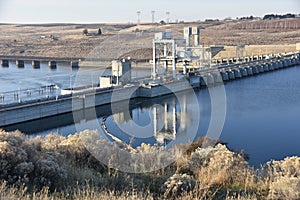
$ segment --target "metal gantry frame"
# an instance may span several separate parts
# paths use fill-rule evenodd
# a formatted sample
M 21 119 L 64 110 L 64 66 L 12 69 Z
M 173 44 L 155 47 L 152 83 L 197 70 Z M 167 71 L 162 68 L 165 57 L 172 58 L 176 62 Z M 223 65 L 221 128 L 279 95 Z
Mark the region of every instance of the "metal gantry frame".
M 168 63 L 172 61 L 172 72 L 174 79 L 176 76 L 176 66 L 177 54 L 176 50 L 178 42 L 179 43 L 184 43 L 184 47 L 186 43 L 186 41 L 185 40 L 167 39 L 154 39 L 153 42 L 153 62 L 152 77 L 156 79 L 157 73 L 157 63 L 164 62 L 164 66 L 165 72 L 168 72 Z M 183 73 L 186 74 L 186 64 L 184 67 Z
M 158 74 L 157 69 L 158 64 L 163 62 L 165 73 L 168 73 L 168 65 L 172 62 L 172 73 L 174 78 L 176 78 L 177 71 L 176 64 L 181 62 L 183 65 L 183 75 L 186 75 L 187 71 L 187 64 L 191 62 L 194 64 L 195 60 L 197 62 L 195 66 L 198 68 L 203 67 L 212 67 L 212 58 L 225 48 L 222 46 L 204 46 L 204 44 L 200 44 L 200 27 L 196 26 L 197 27 L 184 27 L 184 39 L 173 39 L 171 32 L 165 32 L 155 33 L 155 36 L 153 40 L 153 59 L 152 78 L 156 79 Z

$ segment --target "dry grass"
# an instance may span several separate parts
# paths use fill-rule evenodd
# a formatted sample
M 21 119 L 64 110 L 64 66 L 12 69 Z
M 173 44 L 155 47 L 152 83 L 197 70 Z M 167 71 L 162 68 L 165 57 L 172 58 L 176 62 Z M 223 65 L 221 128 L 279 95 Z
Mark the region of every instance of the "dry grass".
M 176 152 L 187 150 L 185 154 L 170 165 L 157 171 L 145 173 L 125 173 L 103 165 L 85 148 L 81 136 L 91 136 L 90 140 L 95 140 L 92 130 L 81 133 L 64 137 L 57 135 L 48 135 L 44 138 L 38 137 L 29 139 L 19 132 L 10 132 L 0 131 L 0 199 L 129 199 L 251 199 L 300 199 L 299 189 L 300 157 L 291 157 L 281 161 L 271 161 L 264 168 L 256 170 L 250 167 L 244 158 L 242 153 L 232 152 L 224 145 L 210 141 L 211 146 L 201 147 L 205 139 L 200 139 L 195 143 L 178 146 Z M 145 144 L 137 150 L 146 154 L 157 150 Z M 147 165 L 147 159 L 141 159 L 142 164 Z
M 300 197 L 300 158 L 298 157 L 290 157 L 288 158 L 287 158 L 282 161 L 272 161 L 267 164 L 269 171 L 270 190 L 268 198 L 273 199 L 299 199 Z
M 142 25 L 138 27 L 133 24 L 103 24 L 81 25 L 68 24 L 44 25 L 0 25 L 0 55 L 27 56 L 55 57 L 72 58 L 85 58 L 93 56 L 96 47 L 102 49 L 103 56 L 108 56 L 107 58 L 112 59 L 131 52 L 129 56 L 135 59 L 141 58 L 152 59 L 148 52 L 152 47 L 153 32 L 166 31 L 172 31 L 175 38 L 183 38 L 183 27 L 190 26 L 201 26 L 201 42 L 210 45 L 225 45 L 229 46 L 243 44 L 253 46 L 245 50 L 250 55 L 255 54 L 261 48 L 264 54 L 265 46 L 253 49 L 255 45 L 273 45 L 273 47 L 268 47 L 268 52 L 284 53 L 296 48 L 287 45 L 294 45 L 296 41 L 300 41 L 299 27 L 300 19 L 290 20 L 286 20 L 258 21 L 230 21 L 186 23 L 163 25 Z M 82 30 L 87 27 L 90 33 L 95 33 L 100 26 L 104 35 L 98 36 L 86 36 L 82 35 Z M 281 23 L 292 24 L 287 28 L 281 28 Z M 249 25 L 260 28 L 243 28 L 243 24 Z M 47 37 L 53 34 L 58 40 L 53 40 Z M 134 33 L 137 28 L 144 31 L 141 33 Z M 228 54 L 226 51 L 224 58 L 227 58 Z M 140 54 L 136 54 L 137 49 Z M 48 36 L 45 38 L 40 36 Z M 267 23 L 265 26 L 261 25 Z
M 251 57 L 249 56 L 266 55 L 275 54 L 288 53 L 295 52 L 297 51 L 296 44 L 284 44 L 280 45 L 246 45 L 244 51 L 244 56 Z M 235 58 L 237 55 L 237 50 L 236 46 L 225 46 L 224 49 L 224 51 L 222 51 L 215 57 L 216 59 L 231 58 Z M 243 55 L 239 55 L 239 57 L 243 57 Z

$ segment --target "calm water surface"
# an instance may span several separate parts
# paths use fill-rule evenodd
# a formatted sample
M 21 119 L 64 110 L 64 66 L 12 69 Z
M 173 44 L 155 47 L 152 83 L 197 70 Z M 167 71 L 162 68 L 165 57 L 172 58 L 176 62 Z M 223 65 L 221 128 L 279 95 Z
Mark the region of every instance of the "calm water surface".
M 225 123 L 219 139 L 227 143 L 230 148 L 238 151 L 243 150 L 250 156 L 250 164 L 257 167 L 262 164 L 272 159 L 282 159 L 287 156 L 297 155 L 300 156 L 300 125 L 299 121 L 300 117 L 300 67 L 298 66 L 230 82 L 225 84 L 227 108 Z M 211 101 L 208 89 L 195 90 L 198 101 L 196 104 L 189 101 L 192 94 L 186 93 L 180 94 L 177 98 L 173 96 L 168 96 L 141 103 L 141 100 L 137 100 L 136 105 L 130 109 L 129 113 L 120 112 L 114 115 L 109 114 L 110 107 L 106 106 L 97 108 L 97 113 L 99 117 L 96 122 L 100 125 L 103 120 L 109 132 L 120 138 L 125 142 L 130 143 L 134 146 L 139 146 L 142 142 L 146 143 L 166 145 L 172 143 L 175 135 L 177 143 L 191 140 L 201 136 L 205 136 L 211 119 Z M 19 129 L 26 133 L 36 135 L 44 135 L 52 132 L 66 135 L 80 131 L 81 126 L 74 124 L 72 114 L 47 119 L 47 123 L 41 123 L 41 121 L 26 123 L 11 127 L 6 127 L 7 130 Z M 2 86 L 1 90 L 12 89 L 7 83 L 17 82 L 18 78 L 28 76 L 20 69 L 12 68 L 6 69 L 0 69 L 1 84 Z M 75 74 L 70 67 L 62 67 L 53 72 L 47 68 L 42 69 L 38 72 L 30 74 L 29 77 L 49 76 L 55 74 L 67 77 L 61 81 L 56 78 L 56 84 L 61 84 L 66 87 L 69 84 L 70 74 Z M 132 123 L 142 127 L 149 126 L 146 132 L 137 132 Z M 197 105 L 200 110 L 200 120 L 195 121 L 197 113 L 192 112 Z M 155 113 L 159 115 L 157 118 L 157 131 L 152 123 Z M 187 103 L 184 106 L 179 104 L 179 99 L 183 100 Z M 83 122 L 93 121 L 93 119 L 83 119 Z M 197 134 L 191 133 L 197 127 Z M 35 87 L 43 82 L 35 82 Z M 163 138 L 165 132 L 168 132 L 167 137 Z M 126 134 L 129 130 L 131 134 Z M 129 121 L 132 117 L 133 121 Z M 91 125 L 91 129 L 95 128 Z M 97 78 L 95 74 L 95 81 Z
M 109 67 L 103 66 L 101 71 L 101 69 L 93 68 L 86 68 L 72 69 L 72 67 L 65 65 L 58 65 L 56 69 L 52 69 L 48 67 L 47 63 L 41 63 L 40 69 L 33 69 L 31 63 L 25 63 L 25 68 L 18 68 L 14 62 L 10 62 L 8 67 L 4 67 L 0 66 L 0 94 L 5 96 L 5 102 L 0 101 L 0 105 L 3 104 L 12 103 L 16 102 L 15 94 L 17 93 L 20 97 L 21 101 L 44 98 L 47 96 L 55 96 L 59 95 L 62 89 L 73 87 L 77 87 L 95 84 L 99 83 L 99 77 L 102 75 L 110 75 L 110 69 L 104 70 L 104 69 Z M 143 77 L 148 76 L 151 72 L 150 70 L 133 69 L 132 72 L 132 78 Z M 49 86 L 54 85 L 56 86 L 54 90 L 50 90 L 50 88 L 45 86 Z M 30 91 L 30 95 L 28 95 L 28 91 Z

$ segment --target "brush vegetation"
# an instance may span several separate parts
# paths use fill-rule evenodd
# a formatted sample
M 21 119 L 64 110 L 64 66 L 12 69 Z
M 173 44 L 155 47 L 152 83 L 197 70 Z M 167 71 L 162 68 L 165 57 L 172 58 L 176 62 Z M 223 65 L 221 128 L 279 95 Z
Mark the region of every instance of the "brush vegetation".
M 207 144 L 208 138 L 201 138 L 193 143 L 176 146 L 178 153 L 182 148 L 182 156 L 169 166 L 153 172 L 145 173 L 125 173 L 104 165 L 88 152 L 81 140 L 80 134 L 88 135 L 89 131 L 64 137 L 56 134 L 51 134 L 44 137 L 29 138 L 20 132 L 7 132 L 0 130 L 0 199 L 133 199 L 300 199 L 300 157 L 289 157 L 281 161 L 271 161 L 259 169 L 253 169 L 247 163 L 245 154 L 231 151 L 222 143 L 209 141 L 212 145 L 202 148 L 203 141 Z M 144 144 L 144 148 L 138 148 L 146 154 L 151 152 L 154 148 L 145 148 L 149 145 Z

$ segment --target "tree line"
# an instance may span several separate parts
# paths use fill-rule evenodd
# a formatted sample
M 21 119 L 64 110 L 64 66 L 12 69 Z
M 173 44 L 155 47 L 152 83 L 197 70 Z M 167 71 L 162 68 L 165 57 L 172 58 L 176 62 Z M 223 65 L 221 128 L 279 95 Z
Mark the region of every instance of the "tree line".
M 279 19 L 296 18 L 296 16 L 297 15 L 293 14 L 287 13 L 289 14 L 282 15 L 272 14 L 268 14 L 263 17 L 263 20 Z

